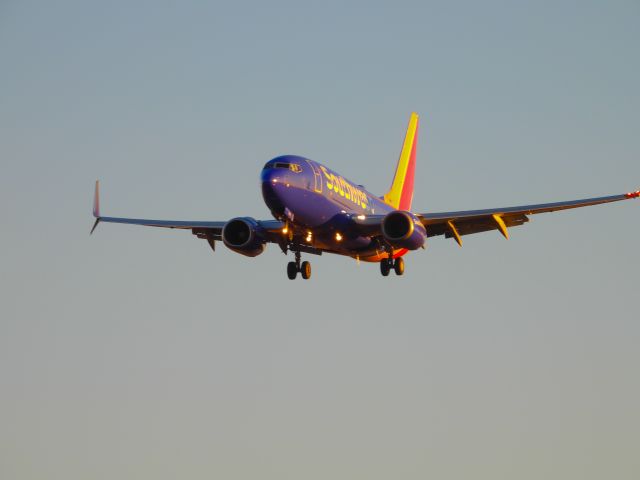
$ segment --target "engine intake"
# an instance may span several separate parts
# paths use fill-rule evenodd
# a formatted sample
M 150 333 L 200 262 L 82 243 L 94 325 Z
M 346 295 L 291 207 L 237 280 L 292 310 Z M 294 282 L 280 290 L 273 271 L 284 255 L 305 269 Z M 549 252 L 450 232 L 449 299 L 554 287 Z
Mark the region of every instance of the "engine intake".
M 249 217 L 233 218 L 224 225 L 222 232 L 222 239 L 224 244 L 233 251 L 249 257 L 254 257 L 262 253 L 265 249 L 265 243 L 262 228 L 255 219 Z
M 420 248 L 424 245 L 426 238 L 426 232 L 420 221 L 414 215 L 409 212 L 403 211 L 395 211 L 386 215 L 382 222 L 382 232 L 386 241 L 395 247 L 413 250 Z

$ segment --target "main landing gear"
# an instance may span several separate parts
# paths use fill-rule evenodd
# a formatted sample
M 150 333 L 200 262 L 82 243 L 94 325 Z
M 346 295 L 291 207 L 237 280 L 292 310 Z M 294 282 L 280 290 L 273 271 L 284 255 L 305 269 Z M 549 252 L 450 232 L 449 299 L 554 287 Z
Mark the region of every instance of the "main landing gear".
M 301 262 L 301 254 L 297 251 L 295 254 L 295 261 L 287 263 L 287 275 L 290 280 L 294 280 L 296 277 L 298 272 L 300 272 L 303 279 L 308 280 L 311 276 L 311 264 L 307 261 Z
M 389 275 L 389 274 L 392 269 L 395 271 L 396 275 L 400 276 L 404 274 L 404 261 L 402 257 L 395 258 L 395 260 L 391 258 L 387 258 L 380 261 L 380 268 L 381 274 L 385 277 Z

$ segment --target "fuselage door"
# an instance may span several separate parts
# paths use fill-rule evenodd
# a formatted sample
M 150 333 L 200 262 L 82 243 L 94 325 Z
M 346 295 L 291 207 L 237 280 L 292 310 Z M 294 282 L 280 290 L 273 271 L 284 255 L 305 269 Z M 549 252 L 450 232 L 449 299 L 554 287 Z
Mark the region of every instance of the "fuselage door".
M 314 165 L 311 161 L 307 160 L 307 162 L 313 172 L 314 176 L 314 188 L 315 192 L 321 193 L 322 191 L 322 175 L 318 167 Z

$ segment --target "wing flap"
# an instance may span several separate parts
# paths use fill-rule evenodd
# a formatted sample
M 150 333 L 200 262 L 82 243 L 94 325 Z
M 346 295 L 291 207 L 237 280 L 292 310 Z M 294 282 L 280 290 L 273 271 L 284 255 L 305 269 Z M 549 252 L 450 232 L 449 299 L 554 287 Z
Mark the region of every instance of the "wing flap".
M 428 237 L 443 235 L 447 238 L 455 238 L 455 231 L 461 236 L 499 229 L 499 227 L 491 215 L 486 215 L 477 217 L 458 220 L 449 220 L 437 223 L 428 224 L 427 233 Z M 519 226 L 529 221 L 529 219 L 526 215 L 520 214 L 518 215 L 505 215 L 501 217 L 506 227 L 509 228 Z M 454 225 L 452 229 L 450 223 Z

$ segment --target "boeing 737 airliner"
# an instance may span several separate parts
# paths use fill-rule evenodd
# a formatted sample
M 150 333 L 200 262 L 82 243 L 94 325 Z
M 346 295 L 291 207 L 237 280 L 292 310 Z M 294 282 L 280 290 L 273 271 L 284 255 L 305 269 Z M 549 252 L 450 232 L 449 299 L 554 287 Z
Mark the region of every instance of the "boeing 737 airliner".
M 100 222 L 120 223 L 189 230 L 199 238 L 205 239 L 214 251 L 216 241 L 220 240 L 232 251 L 251 257 L 261 254 L 268 243 L 277 243 L 283 253 L 293 252 L 295 260 L 287 264 L 287 278 L 294 280 L 299 272 L 304 280 L 311 277 L 311 264 L 307 261 L 301 262 L 301 253 L 320 255 L 324 252 L 338 254 L 369 262 L 379 262 L 382 275 L 387 277 L 392 269 L 398 276 L 404 273 L 404 254 L 424 247 L 428 237 L 443 235 L 454 240 L 462 247 L 462 236 L 496 229 L 508 240 L 508 228 L 528 223 L 528 215 L 613 202 L 640 197 L 640 191 L 611 196 L 553 203 L 489 209 L 438 213 L 415 213 L 411 211 L 414 183 L 419 115 L 412 113 L 390 190 L 385 195 L 378 197 L 319 163 L 299 156 L 287 155 L 274 158 L 266 163 L 261 174 L 262 195 L 275 220 L 256 220 L 250 217 L 240 217 L 225 221 L 176 221 L 109 217 L 101 216 L 99 204 L 99 184 L 96 180 L 93 215 L 96 219 L 91 234 Z

